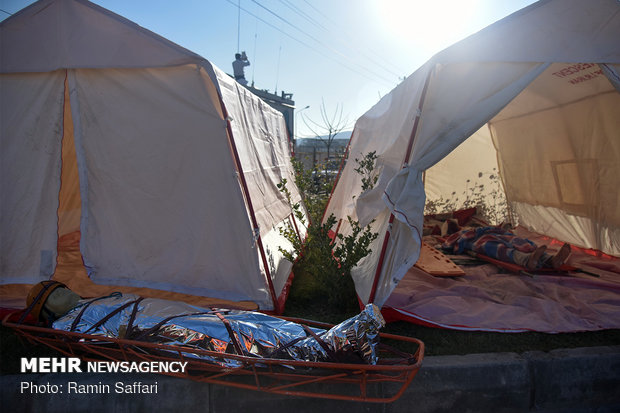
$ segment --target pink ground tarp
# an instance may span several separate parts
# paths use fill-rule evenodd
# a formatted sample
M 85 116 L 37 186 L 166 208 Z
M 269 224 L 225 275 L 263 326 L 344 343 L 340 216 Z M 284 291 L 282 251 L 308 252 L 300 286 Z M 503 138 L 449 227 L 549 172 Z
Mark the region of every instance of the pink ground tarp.
M 467 275 L 460 277 L 433 277 L 414 266 L 400 282 L 384 306 L 387 317 L 408 320 L 416 323 L 452 329 L 509 332 L 534 331 L 552 333 L 590 331 L 620 328 L 620 259 L 591 251 L 573 248 L 568 264 L 600 276 L 596 277 L 583 273 L 531 276 L 504 272 L 492 264 L 463 267 Z M 538 244 L 546 244 L 550 252 L 558 249 L 563 243 L 517 228 L 517 235 L 531 239 Z

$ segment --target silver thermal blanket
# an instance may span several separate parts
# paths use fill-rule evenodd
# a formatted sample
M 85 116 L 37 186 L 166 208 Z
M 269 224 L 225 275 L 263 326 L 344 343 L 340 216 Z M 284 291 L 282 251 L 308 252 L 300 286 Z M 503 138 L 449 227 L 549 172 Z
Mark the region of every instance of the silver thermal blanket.
M 378 308 L 372 304 L 367 305 L 361 313 L 327 330 L 312 328 L 257 312 L 223 309 L 210 309 L 193 306 L 182 302 L 140 297 L 130 294 L 115 293 L 110 296 L 80 301 L 78 305 L 53 323 L 53 328 L 57 329 L 107 337 L 121 338 L 196 348 L 222 353 L 237 354 L 252 357 L 312 361 L 352 362 L 376 364 L 379 333 L 385 322 Z M 200 356 L 208 361 L 233 367 L 239 364 L 238 360 Z

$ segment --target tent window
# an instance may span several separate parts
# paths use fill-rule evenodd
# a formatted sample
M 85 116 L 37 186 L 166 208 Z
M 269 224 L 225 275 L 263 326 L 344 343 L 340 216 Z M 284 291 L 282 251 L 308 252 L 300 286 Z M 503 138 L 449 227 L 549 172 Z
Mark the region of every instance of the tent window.
M 598 162 L 594 159 L 585 159 L 581 160 L 559 161 L 551 162 L 551 165 L 559 199 L 563 208 L 572 213 L 578 215 L 587 215 L 590 207 L 598 204 L 598 191 L 595 190 L 598 176 Z

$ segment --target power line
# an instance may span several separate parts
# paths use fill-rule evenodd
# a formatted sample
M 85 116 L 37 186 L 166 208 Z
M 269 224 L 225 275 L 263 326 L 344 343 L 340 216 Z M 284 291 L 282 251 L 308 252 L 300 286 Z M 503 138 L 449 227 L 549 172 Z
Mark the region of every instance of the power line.
M 318 13 L 327 19 L 329 19 L 329 17 L 324 14 L 318 9 L 311 4 L 308 0 L 304 0 L 304 2 L 307 4 Z
M 268 22 L 255 14 L 244 8 L 240 7 L 241 10 L 257 19 L 288 37 L 294 40 L 313 51 L 331 60 L 335 61 L 344 67 L 370 80 L 377 81 L 377 77 L 388 85 L 393 86 L 394 82 L 382 77 L 375 74 L 376 78 L 373 78 L 348 65 L 347 65 L 340 60 L 338 60 L 324 53 L 320 50 L 314 47 L 303 41 Z M 225 0 L 229 3 L 236 7 L 238 6 L 230 0 Z
M 289 0 L 281 0 L 279 1 L 288 7 L 304 19 L 316 27 L 325 31 L 326 33 L 331 34 L 329 29 L 307 13 L 295 5 Z M 365 50 L 357 48 L 357 52 L 362 55 L 367 59 L 397 77 L 401 77 L 403 72 L 397 73 L 383 63 L 376 60 L 371 54 L 367 54 Z M 318 13 L 333 24 L 336 25 L 338 24 L 319 10 L 310 3 L 306 1 L 309 6 Z M 333 36 L 333 38 L 338 40 L 340 44 L 350 48 L 350 44 L 347 44 L 340 39 L 340 36 Z M 338 29 L 338 33 L 344 33 L 351 41 L 352 36 L 343 29 L 339 27 Z M 392 62 L 391 66 L 396 70 L 400 70 Z
M 327 45 L 320 40 L 298 27 L 268 8 L 261 4 L 256 0 L 251 0 L 256 4 L 280 20 L 287 24 L 316 42 L 321 46 L 337 54 L 346 59 L 351 61 L 352 58 L 344 54 L 328 45 Z M 393 81 L 390 80 L 375 72 L 374 71 L 362 66 L 360 67 L 373 75 L 392 85 L 393 85 Z M 353 64 L 359 65 L 359 62 L 352 61 Z M 397 74 L 394 75 L 398 76 Z
M 294 12 L 315 26 L 324 30 L 327 30 L 327 28 L 321 24 L 321 23 L 305 12 L 295 5 L 289 0 L 280 0 L 281 3 L 290 8 Z
M 330 35 L 330 30 L 320 23 L 310 15 L 291 3 L 290 0 L 280 0 L 283 4 L 287 5 L 308 21 L 314 25 L 322 29 Z M 397 73 L 382 63 L 376 60 L 370 55 L 366 53 L 364 49 L 360 50 L 358 47 L 357 52 L 372 62 L 380 66 L 387 71 L 400 78 L 402 74 Z M 308 5 L 325 19 L 330 21 L 332 24 L 337 25 L 331 18 L 323 13 L 308 1 L 305 1 Z M 340 27 L 338 29 L 338 33 L 344 33 L 352 41 L 352 36 L 346 32 L 347 31 Z M 339 36 L 332 36 L 339 41 L 341 45 L 345 45 L 346 47 L 350 47 L 350 44 L 346 44 L 341 40 Z M 396 65 L 390 64 L 395 68 L 396 68 Z
M 264 23 L 274 29 L 278 31 L 303 45 L 311 49 L 320 53 L 319 51 L 315 49 L 311 46 L 306 43 L 287 33 L 281 29 L 275 26 L 253 13 L 242 7 L 239 7 L 239 9 L 254 17 L 258 20 Z M 225 0 L 236 7 L 238 6 L 231 1 L 233 0 Z
M 265 6 L 261 4 L 256 0 L 251 0 L 256 4 L 283 22 L 292 27 L 316 42 L 323 47 L 341 56 L 346 59 L 351 60 L 350 57 L 340 52 L 325 44 L 321 41 L 287 20 Z M 378 78 L 386 82 L 390 85 L 393 85 L 393 81 L 392 81 L 369 69 L 364 67 L 360 67 Z M 357 61 L 352 63 L 360 65 Z M 361 74 L 359 71 L 355 71 L 356 73 Z M 288 33 L 284 33 L 291 37 Z M 372 80 L 377 80 L 375 79 L 368 78 Z M 350 67 L 347 68 L 351 69 Z
M 402 75 L 402 71 L 400 74 L 396 73 L 382 63 L 376 60 L 370 55 L 365 52 L 365 50 L 357 49 L 357 51 L 363 55 L 368 59 L 394 75 L 399 77 Z M 336 22 L 327 15 L 317 8 L 310 2 L 307 0 L 303 0 L 307 5 L 326 20 L 332 23 L 334 26 L 338 26 L 338 23 Z M 353 36 L 344 28 L 338 27 L 338 31 L 348 37 L 349 40 L 354 40 Z M 387 62 L 395 69 L 401 71 L 394 63 Z M 372 54 L 377 55 L 376 51 L 371 50 Z M 334 37 L 337 39 L 343 44 L 344 44 L 338 37 Z
M 282 21 L 314 40 L 318 43 L 345 58 L 351 60 L 352 58 L 326 45 L 305 31 L 300 29 L 299 26 L 295 25 L 261 4 L 256 0 L 251 0 L 256 4 L 264 9 Z M 295 12 L 314 25 L 322 28 L 325 32 L 329 33 L 329 30 L 309 15 L 297 7 L 293 5 L 287 0 L 280 0 L 283 4 L 288 5 L 288 7 L 294 10 Z M 360 54 L 372 62 L 398 78 L 403 74 L 401 73 L 397 73 L 392 70 L 366 53 L 365 51 L 360 51 L 358 48 L 358 54 Z M 323 17 L 335 24 L 330 18 L 318 10 L 317 8 L 306 2 Z M 371 70 L 367 68 L 363 68 L 377 76 L 382 77 Z M 332 38 L 338 39 L 342 45 L 343 43 L 337 35 Z M 359 61 L 354 63 L 359 64 Z M 345 31 L 340 29 L 339 29 L 339 31 Z M 348 47 L 350 45 L 344 45 Z M 388 79 L 384 78 L 382 79 L 386 80 Z

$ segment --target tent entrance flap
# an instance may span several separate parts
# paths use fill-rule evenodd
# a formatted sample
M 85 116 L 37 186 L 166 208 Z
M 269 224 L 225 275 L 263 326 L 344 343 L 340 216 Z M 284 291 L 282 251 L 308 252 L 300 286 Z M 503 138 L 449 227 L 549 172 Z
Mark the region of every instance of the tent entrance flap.
M 59 144 L 62 138 L 63 116 L 64 70 L 45 73 L 0 73 L 1 92 L 0 97 L 0 139 L 2 146 L 0 153 L 0 240 L 2 261 L 0 283 L 36 283 L 50 278 L 54 270 L 58 232 L 58 203 L 60 186 L 61 148 Z
M 144 287 L 235 300 L 251 300 L 261 304 L 261 308 L 271 307 L 271 301 L 264 285 L 257 276 L 246 276 L 250 268 L 258 269 L 258 255 L 252 244 L 252 231 L 227 140 L 225 123 L 219 111 L 219 105 L 202 85 L 207 80 L 194 64 L 176 67 L 135 69 L 73 69 L 69 76 L 75 137 L 83 196 L 81 246 L 85 264 L 91 279 L 99 284 Z
M 424 105 L 425 99 L 430 81 L 435 70 L 431 69 L 427 73 L 417 107 L 416 113 L 404 157 L 402 164 L 402 168 L 406 167 L 410 159 L 412 150 L 418 130 L 419 123 Z M 395 217 L 391 212 L 388 225 L 384 235 L 384 240 L 379 257 L 379 259 L 368 302 L 374 302 L 378 284 L 383 271 L 383 263 L 388 246 L 389 240 Z

